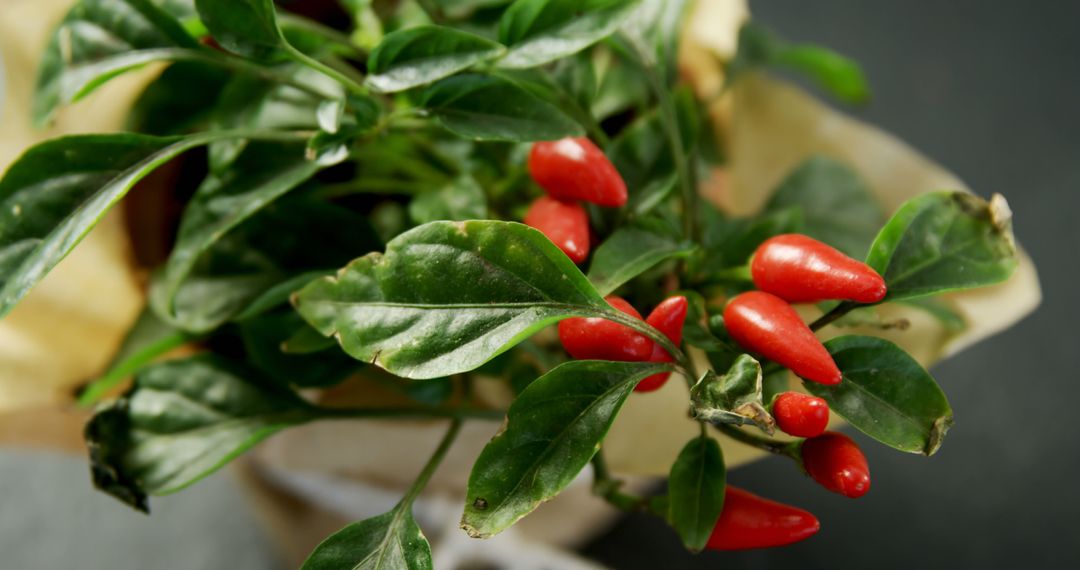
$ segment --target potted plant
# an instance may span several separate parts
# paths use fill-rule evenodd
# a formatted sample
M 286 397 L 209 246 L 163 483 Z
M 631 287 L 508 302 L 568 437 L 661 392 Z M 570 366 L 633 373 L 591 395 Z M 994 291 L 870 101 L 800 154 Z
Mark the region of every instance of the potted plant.
M 668 521 L 690 550 L 770 547 L 808 538 L 819 528 L 813 515 L 726 486 L 725 469 L 764 451 L 781 454 L 828 489 L 855 497 L 869 490 L 869 471 L 855 441 L 824 428 L 830 413 L 897 450 L 932 455 L 952 422 L 952 408 L 924 366 L 1020 317 L 1039 300 L 1033 271 L 1013 240 L 1005 198 L 985 200 L 890 137 L 841 116 L 761 72 L 778 67 L 805 74 L 838 100 L 857 104 L 869 94 L 857 65 L 821 47 L 789 44 L 746 20 L 740 3 L 633 1 L 343 2 L 337 12 L 283 11 L 268 1 L 79 0 L 49 37 L 28 114 L 40 125 L 119 75 L 158 66 L 132 103 L 127 133 L 57 137 L 26 149 L 0 180 L 0 309 L 14 333 L 42 336 L 49 306 L 37 292 L 55 283 L 82 288 L 88 266 L 75 264 L 82 238 L 115 261 L 131 235 L 136 265 L 105 273 L 122 284 L 111 319 L 132 324 L 103 375 L 80 390 L 79 403 L 99 405 L 85 428 L 96 486 L 143 511 L 149 496 L 180 491 L 276 433 L 250 456 L 253 489 L 275 488 L 356 519 L 313 549 L 303 567 L 431 567 L 431 548 L 416 519 L 439 541 L 439 564 L 452 566 L 470 540 L 504 533 L 484 555 L 508 558 L 542 541 L 570 544 L 618 509 L 648 511 Z M 648 496 L 629 477 L 668 476 L 668 495 Z M 104 346 L 94 347 L 81 364 L 93 371 L 111 357 Z M 106 215 L 123 199 L 130 201 L 126 222 Z M 79 333 L 120 327 L 101 318 Z

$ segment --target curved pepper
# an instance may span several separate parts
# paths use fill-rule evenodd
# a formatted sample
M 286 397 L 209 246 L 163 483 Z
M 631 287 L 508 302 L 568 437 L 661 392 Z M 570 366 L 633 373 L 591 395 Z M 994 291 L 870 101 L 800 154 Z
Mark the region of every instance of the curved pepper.
M 548 197 L 541 197 L 531 205 L 524 218 L 524 223 L 540 231 L 566 254 L 576 265 L 584 262 L 588 256 L 590 247 L 588 214 L 580 204 L 575 202 L 565 202 Z
M 841 380 L 841 373 L 831 356 L 814 334 L 787 302 L 771 294 L 758 291 L 751 291 L 736 296 L 725 308 L 723 315 L 725 325 L 729 334 L 740 346 L 757 353 L 790 369 L 802 378 L 828 385 L 838 384 Z
M 655 307 L 645 321 L 664 334 L 677 346 L 681 344 L 683 328 L 688 310 L 688 299 L 684 296 L 675 296 L 665 300 Z M 670 373 L 660 373 L 648 377 L 638 383 L 634 390 L 638 392 L 650 392 L 661 388 L 668 380 Z M 649 361 L 654 362 L 672 362 L 673 358 L 661 345 L 654 343 L 653 351 Z
M 707 542 L 706 549 L 724 551 L 774 547 L 786 545 L 805 540 L 819 531 L 820 523 L 814 515 L 804 510 L 760 497 L 741 489 L 727 485 L 723 510 Z
M 750 266 L 753 282 L 758 289 L 772 294 L 792 303 L 806 303 L 824 300 L 849 300 L 861 303 L 875 303 L 882 300 L 886 294 L 885 280 L 872 268 L 815 239 L 800 234 L 784 234 L 768 239 L 759 246 L 754 255 Z
M 857 445 L 850 437 L 838 432 L 828 432 L 822 435 L 806 440 L 802 446 L 803 465 L 809 475 L 826 489 L 851 498 L 859 498 L 870 490 L 870 476 L 867 460 Z
M 652 340 L 628 327 L 605 319 L 592 317 L 588 318 L 575 317 L 562 320 L 558 325 L 558 333 L 563 346 L 574 359 L 592 359 L 622 361 L 646 361 L 653 355 L 654 345 Z M 622 298 L 613 295 L 604 298 L 612 307 L 637 319 L 642 320 L 641 314 Z
M 530 153 L 528 165 L 532 177 L 551 197 L 562 200 L 583 200 L 605 207 L 619 207 L 627 202 L 628 195 L 625 183 L 618 171 L 602 151 L 588 139 L 583 137 L 570 137 L 555 141 L 534 142 Z

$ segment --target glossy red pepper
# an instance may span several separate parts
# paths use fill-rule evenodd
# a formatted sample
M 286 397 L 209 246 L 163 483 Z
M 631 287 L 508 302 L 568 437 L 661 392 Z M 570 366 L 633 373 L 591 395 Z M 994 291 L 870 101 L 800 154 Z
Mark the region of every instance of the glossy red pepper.
M 870 490 L 870 476 L 867 461 L 857 444 L 850 437 L 838 432 L 826 432 L 825 434 L 806 440 L 802 446 L 802 456 L 804 468 L 813 479 L 827 489 L 851 498 L 859 498 Z
M 785 392 L 778 395 L 773 402 L 772 409 L 772 414 L 780 430 L 792 436 L 809 438 L 821 435 L 826 429 L 829 418 L 829 407 L 824 399 L 797 392 Z
M 583 200 L 605 207 L 618 207 L 625 204 L 628 196 L 626 185 L 618 171 L 601 150 L 586 137 L 569 137 L 556 141 L 548 141 L 533 143 L 529 159 L 529 169 L 533 179 L 552 197 L 563 200 Z
M 565 253 L 576 265 L 584 262 L 588 256 L 590 247 L 588 214 L 578 202 L 566 202 L 544 196 L 538 199 L 531 205 L 524 218 L 524 223 L 540 231 Z
M 808 538 L 819 531 L 820 523 L 814 515 L 804 510 L 760 497 L 741 489 L 727 485 L 726 490 L 723 511 L 708 540 L 706 549 L 724 551 L 774 547 L 788 545 Z
M 568 318 L 559 322 L 558 329 L 559 336 L 564 348 L 574 359 L 592 359 L 622 361 L 646 361 L 652 356 L 654 343 L 651 339 L 623 325 L 601 318 Z M 615 296 L 607 296 L 606 300 L 614 308 L 641 321 L 641 314 L 622 298 Z
M 803 235 L 795 234 L 786 234 L 770 238 L 761 244 L 756 251 L 750 266 L 753 282 L 758 289 L 772 294 L 792 303 L 806 303 L 824 300 L 849 300 L 861 303 L 875 303 L 882 300 L 886 293 L 886 285 L 882 277 L 866 264 L 851 258 L 824 243 Z
M 688 299 L 684 296 L 676 296 L 667 299 L 656 306 L 647 318 L 646 322 L 664 334 L 677 346 L 681 344 L 683 328 L 688 310 Z M 650 376 L 639 382 L 634 390 L 640 392 L 650 392 L 661 388 L 668 380 L 670 373 L 663 373 Z M 661 345 L 655 343 L 649 362 L 672 362 L 673 358 Z
M 723 314 L 725 327 L 732 338 L 742 347 L 757 353 L 790 369 L 802 378 L 828 385 L 838 384 L 841 380 L 841 373 L 831 356 L 814 334 L 787 302 L 771 294 L 758 291 L 752 291 L 738 295 L 728 303 Z

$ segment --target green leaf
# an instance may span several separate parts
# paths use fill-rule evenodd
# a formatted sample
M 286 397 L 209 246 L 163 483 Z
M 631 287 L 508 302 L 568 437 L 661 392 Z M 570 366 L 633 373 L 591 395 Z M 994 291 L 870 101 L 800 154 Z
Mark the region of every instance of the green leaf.
M 35 125 L 45 125 L 59 106 L 77 100 L 114 77 L 153 61 L 196 59 L 204 58 L 201 47 L 184 29 L 179 22 L 147 0 L 80 0 L 68 13 L 52 35 L 41 62 L 35 92 L 33 114 Z
M 713 351 L 734 350 L 727 342 L 719 338 L 710 331 L 707 325 L 709 317 L 704 296 L 696 291 L 683 289 L 675 293 L 684 296 L 688 299 L 688 310 L 683 330 L 683 337 L 688 344 L 704 350 L 708 352 Z M 730 362 L 721 368 L 726 369 L 730 366 Z
M 754 252 L 760 244 L 769 238 L 780 234 L 801 232 L 804 226 L 801 208 L 791 208 L 764 213 L 756 217 L 731 219 L 709 205 L 702 205 L 700 210 L 702 233 L 702 247 L 703 255 L 699 265 L 706 274 L 717 275 L 721 270 L 746 265 Z
M 148 0 L 152 3 L 181 22 L 185 23 L 189 20 L 198 20 L 198 15 L 195 6 L 195 0 Z
M 274 53 L 286 43 L 278 26 L 273 0 L 194 0 L 202 22 L 222 47 L 229 51 L 246 57 L 260 59 Z
M 870 91 L 868 83 L 858 63 L 829 49 L 814 45 L 792 45 L 776 54 L 775 65 L 803 73 L 824 89 L 843 101 L 854 104 L 867 102 L 870 98 Z
M 226 173 L 220 176 L 210 175 L 199 188 L 185 209 L 176 243 L 165 266 L 161 284 L 163 290 L 156 300 L 162 314 L 175 315 L 173 305 L 181 285 L 187 279 L 199 260 L 219 239 L 272 202 L 312 177 L 322 166 L 305 158 L 303 145 L 282 143 L 259 143 L 249 147 Z
M 499 23 L 499 41 L 510 48 L 505 57 L 499 62 L 500 66 L 508 68 L 523 68 L 537 66 L 575 53 L 599 41 L 615 32 L 630 15 L 637 4 L 637 0 L 517 0 L 504 13 Z
M 688 549 L 696 553 L 704 548 L 723 509 L 726 481 L 726 470 L 720 447 L 712 438 L 703 435 L 690 441 L 682 450 L 672 466 L 668 483 L 669 497 L 669 517 L 673 526 Z
M 120 200 L 134 184 L 159 166 L 187 150 L 213 141 L 262 134 L 233 132 L 205 133 L 184 138 L 175 137 L 163 138 L 132 134 L 88 135 L 68 136 L 40 143 L 26 151 L 9 169 L 0 181 L 0 317 L 5 316 L 27 292 L 73 249 L 114 204 Z
M 264 296 L 279 285 L 298 286 L 293 278 L 298 275 L 310 276 L 311 272 L 326 272 L 344 263 L 359 253 L 370 251 L 381 244 L 365 217 L 333 204 L 314 199 L 304 189 L 264 205 L 260 211 L 217 239 L 198 259 L 181 281 L 171 300 L 171 310 L 167 310 L 169 289 L 164 273 L 158 273 L 151 285 L 150 296 L 152 305 L 161 317 L 187 331 L 203 332 L 212 330 L 243 313 L 253 304 L 265 300 Z M 317 248 L 310 247 L 311 243 L 322 244 Z
M 559 109 L 506 78 L 492 75 L 462 74 L 442 80 L 428 87 L 422 98 L 422 106 L 430 111 L 445 128 L 458 135 L 468 139 L 525 142 L 537 140 L 554 140 L 569 136 L 579 136 L 585 133 L 582 127 Z
M 342 7 L 348 11 L 354 23 L 353 31 L 350 35 L 351 41 L 360 48 L 367 50 L 373 49 L 382 39 L 384 32 L 384 28 L 374 5 L 374 0 L 341 0 Z
M 952 411 L 945 396 L 929 373 L 901 348 L 886 340 L 875 337 L 848 335 L 829 340 L 825 345 L 843 374 L 843 381 L 834 387 L 811 382 L 802 382 L 809 392 L 826 400 L 832 410 L 872 438 L 901 451 L 931 455 L 937 451 L 953 421 Z
M 765 408 L 762 398 L 762 367 L 751 355 L 743 354 L 737 357 L 724 375 L 718 376 L 711 370 L 707 371 L 691 389 L 692 415 L 700 420 L 718 424 L 723 423 L 739 425 L 752 423 L 768 433 L 773 433 L 775 429 L 774 419 Z
M 319 129 L 318 111 L 323 100 L 294 87 L 251 75 L 238 74 L 226 85 L 213 111 L 211 127 L 219 130 L 240 128 L 314 131 Z M 282 75 L 336 97 L 343 97 L 343 90 L 339 84 L 322 74 L 307 68 L 294 64 L 279 67 Z M 248 140 L 238 139 L 215 142 L 209 146 L 210 171 L 217 173 L 225 171 L 247 146 Z
M 653 374 L 673 370 L 670 365 L 637 362 L 571 361 L 557 367 L 529 385 L 510 406 L 504 430 L 487 445 L 474 464 L 469 481 L 462 527 L 471 537 L 484 538 L 497 534 L 564 489 L 592 458 L 623 404 L 637 382 Z
M 866 262 L 885 279 L 888 289 L 885 301 L 892 301 L 984 286 L 1004 281 L 1012 274 L 1018 263 L 1011 228 L 1011 213 L 1003 197 L 996 194 L 989 203 L 974 195 L 962 192 L 937 192 L 916 197 L 903 204 L 879 233 L 872 246 Z
M 790 44 L 763 27 L 753 22 L 748 22 L 740 29 L 736 56 L 730 65 L 730 77 L 735 78 L 745 70 L 756 67 L 776 67 L 789 69 L 806 75 L 821 87 L 847 103 L 863 103 L 869 99 L 870 93 L 866 79 L 857 63 L 828 49 L 810 44 Z
M 881 226 L 884 216 L 881 206 L 859 176 L 847 166 L 833 159 L 821 156 L 814 156 L 804 161 L 783 180 L 766 205 L 766 212 L 777 212 L 797 208 L 801 211 L 803 224 L 802 233 L 826 243 L 855 258 L 864 257 Z
M 638 119 L 618 135 L 607 150 L 607 154 L 623 178 L 628 188 L 629 198 L 628 209 L 640 215 L 646 213 L 654 207 L 675 188 L 677 180 L 675 174 L 674 158 L 669 147 L 659 114 L 653 112 L 645 115 Z
M 451 28 L 436 26 L 419 26 L 394 32 L 385 36 L 367 60 L 370 74 L 364 83 L 373 90 L 386 93 L 401 91 L 433 82 L 461 71 L 481 62 L 497 57 L 502 54 L 505 48 L 497 43 L 479 36 Z
M 684 21 L 691 4 L 690 0 L 643 0 L 624 26 L 624 31 L 627 35 L 635 37 L 638 41 L 653 48 L 656 62 L 660 67 L 662 74 L 669 83 L 674 83 L 677 78 L 677 62 L 679 43 L 684 27 Z
M 487 201 L 484 191 L 470 175 L 462 175 L 442 189 L 421 194 L 409 203 L 409 214 L 414 223 L 421 224 L 439 220 L 460 221 L 474 219 L 483 219 L 487 217 Z
M 574 56 L 565 58 L 558 61 L 551 75 L 552 79 L 567 96 L 581 109 L 587 112 L 597 95 L 598 85 L 595 66 L 591 52 L 581 52 Z
M 432 568 L 432 558 L 430 546 L 414 519 L 409 505 L 400 504 L 390 512 L 346 526 L 323 541 L 302 565 L 301 570 L 338 570 L 346 568 L 354 570 L 426 570 Z
M 675 189 L 677 182 L 674 154 L 668 141 L 661 115 L 656 112 L 649 112 L 636 119 L 630 126 L 622 130 L 607 149 L 607 154 L 620 173 L 627 185 L 629 196 L 628 209 L 639 216 L 649 212 L 664 200 Z M 695 117 L 696 109 L 686 103 L 694 101 L 689 91 L 679 89 L 675 92 L 676 108 L 682 141 L 685 149 L 691 149 L 695 143 L 694 138 L 698 129 Z
M 641 80 L 640 70 L 624 58 L 610 50 L 598 51 L 602 54 L 597 65 L 598 83 L 595 96 L 589 108 L 596 120 L 604 120 L 622 112 L 646 108 L 650 104 L 651 94 L 647 82 Z
M 331 275 L 333 271 L 323 270 L 317 270 L 300 274 L 279 283 L 266 290 L 245 307 L 243 311 L 235 316 L 234 320 L 238 322 L 254 318 L 287 303 L 292 295 L 304 286 L 318 278 Z
M 280 352 L 289 355 L 305 355 L 324 351 L 338 346 L 334 339 L 325 337 L 304 322 L 304 326 L 295 330 L 293 334 L 280 343 L 279 348 Z
M 900 304 L 911 306 L 919 309 L 935 317 L 945 328 L 950 334 L 958 334 L 968 328 L 968 324 L 964 316 L 946 299 L 934 297 L 919 297 L 901 301 Z
M 513 2 L 513 0 L 429 0 L 429 3 L 436 5 L 445 16 L 452 19 L 466 19 L 474 16 L 476 12 L 493 8 Z
M 430 3 L 436 5 L 448 17 L 454 19 L 465 19 L 471 17 L 477 11 L 510 4 L 513 0 L 430 0 Z
M 146 88 L 134 105 L 128 118 L 128 130 L 159 136 L 184 134 L 196 130 L 207 122 L 220 95 L 230 76 L 229 72 L 203 61 L 179 61 L 167 67 L 158 78 Z
M 497 221 L 431 222 L 399 235 L 387 245 L 385 254 L 373 253 L 352 262 L 334 277 L 323 278 L 306 286 L 293 301 L 299 311 L 321 334 L 336 336 L 347 353 L 360 360 L 376 364 L 392 373 L 409 378 L 435 378 L 472 370 L 544 327 L 570 316 L 623 317 L 606 303 L 575 265 L 541 233 L 521 224 Z
M 628 225 L 619 228 L 595 250 L 589 270 L 588 277 L 601 295 L 611 294 L 619 287 L 661 262 L 691 252 L 693 244 L 680 241 L 666 233 L 641 225 Z
M 314 330 L 294 311 L 288 309 L 244 321 L 239 326 L 248 361 L 267 377 L 283 385 L 292 385 L 300 387 L 324 387 L 334 385 L 344 380 L 359 368 L 359 363 L 338 349 L 329 352 L 326 345 L 310 347 L 298 345 L 306 354 L 285 353 L 285 343 L 306 333 L 311 338 L 327 340 Z M 331 340 L 330 347 L 337 347 Z
M 283 428 L 313 419 L 312 408 L 293 394 L 260 379 L 253 373 L 212 355 L 201 355 L 184 359 L 168 361 L 145 368 L 136 377 L 134 387 L 126 396 L 95 414 L 87 426 L 85 434 L 90 453 L 94 486 L 141 510 L 147 511 L 146 496 L 168 494 L 187 487 L 216 470 L 265 438 Z

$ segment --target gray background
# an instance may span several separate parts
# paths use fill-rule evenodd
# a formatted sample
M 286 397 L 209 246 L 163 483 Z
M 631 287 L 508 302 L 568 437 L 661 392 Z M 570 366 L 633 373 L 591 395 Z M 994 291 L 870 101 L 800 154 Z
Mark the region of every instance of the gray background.
M 824 526 L 816 538 L 793 547 L 746 553 L 687 555 L 668 528 L 648 517 L 630 517 L 587 548 L 587 554 L 616 568 L 849 568 L 1059 566 L 1080 568 L 1080 496 L 1075 487 L 1080 464 L 1073 408 L 1080 399 L 1075 321 L 1080 315 L 1075 285 L 1079 279 L 1080 224 L 1074 221 L 1080 208 L 1080 74 L 1080 3 L 989 1 L 985 0 L 896 2 L 771 0 L 751 4 L 756 17 L 791 40 L 818 42 L 857 57 L 868 73 L 874 93 L 873 103 L 853 113 L 893 132 L 956 172 L 981 194 L 1006 193 L 1016 215 L 1016 233 L 1039 266 L 1045 297 L 1042 309 L 1013 329 L 934 368 L 953 404 L 958 421 L 941 453 L 931 460 L 895 452 L 862 439 L 874 473 L 873 491 L 856 502 L 825 492 L 778 460 L 767 460 L 731 473 L 732 483 L 815 512 Z M 81 459 L 0 450 L 0 568 L 54 569 L 72 566 L 95 569 L 273 569 L 269 546 L 228 476 L 215 476 L 179 496 L 155 500 L 155 514 L 149 520 L 92 491 Z

